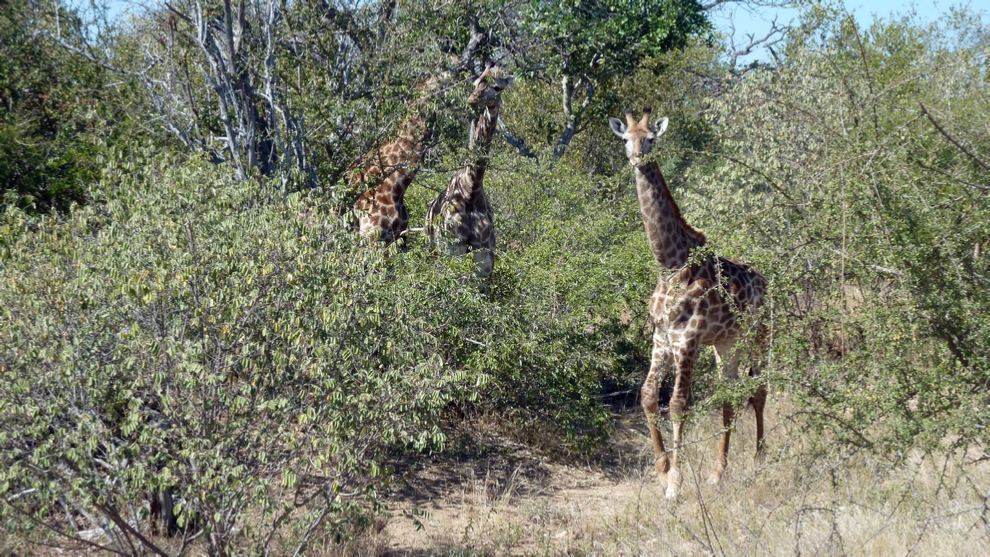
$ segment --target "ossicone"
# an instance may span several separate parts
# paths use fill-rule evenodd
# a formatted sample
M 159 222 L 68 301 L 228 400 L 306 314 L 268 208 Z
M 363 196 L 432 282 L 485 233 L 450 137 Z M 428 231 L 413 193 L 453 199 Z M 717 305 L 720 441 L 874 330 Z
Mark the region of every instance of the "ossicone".
M 627 108 L 624 112 L 626 119 L 628 127 L 633 127 L 637 125 L 637 122 L 633 114 L 633 110 L 631 108 Z

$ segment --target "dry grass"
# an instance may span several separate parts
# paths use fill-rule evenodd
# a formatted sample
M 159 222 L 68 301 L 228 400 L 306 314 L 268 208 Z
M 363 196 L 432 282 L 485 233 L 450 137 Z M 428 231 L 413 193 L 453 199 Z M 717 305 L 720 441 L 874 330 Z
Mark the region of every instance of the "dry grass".
M 753 458 L 755 431 L 751 410 L 739 411 L 730 454 L 730 468 L 718 487 L 705 481 L 713 467 L 720 420 L 716 413 L 699 416 L 688 426 L 681 499 L 668 504 L 652 466 L 652 449 L 640 410 L 631 407 L 616 415 L 616 427 L 608 449 L 597 461 L 563 462 L 533 448 L 533 440 L 499 435 L 500 422 L 493 417 L 466 424 L 473 433 L 467 443 L 433 460 L 417 462 L 403 474 L 406 487 L 388 496 L 389 517 L 370 523 L 354 540 L 342 545 L 325 538 L 309 546 L 309 555 L 363 556 L 474 555 L 934 555 L 990 556 L 989 463 L 974 461 L 975 454 L 909 454 L 895 465 L 880 456 L 835 449 L 823 455 L 814 449 L 787 399 L 776 395 L 767 407 L 768 452 L 760 462 Z M 193 544 L 186 554 L 206 554 L 201 544 Z M 31 554 L 63 553 L 38 547 Z
M 408 475 L 409 489 L 393 497 L 388 525 L 369 554 L 412 555 L 492 555 L 515 554 L 562 555 L 990 555 L 990 516 L 985 516 L 990 474 L 987 463 L 968 464 L 964 455 L 911 455 L 896 467 L 880 457 L 838 451 L 814 458 L 798 421 L 791 416 L 792 406 L 779 397 L 768 406 L 769 450 L 762 462 L 753 461 L 755 430 L 751 411 L 740 412 L 730 455 L 730 468 L 719 487 L 705 482 L 714 462 L 718 417 L 700 416 L 689 428 L 681 500 L 669 505 L 653 471 L 649 440 L 639 412 L 632 409 L 619 415 L 609 457 L 599 464 L 568 465 L 552 462 L 520 445 L 502 439 L 500 448 L 480 458 L 436 461 Z

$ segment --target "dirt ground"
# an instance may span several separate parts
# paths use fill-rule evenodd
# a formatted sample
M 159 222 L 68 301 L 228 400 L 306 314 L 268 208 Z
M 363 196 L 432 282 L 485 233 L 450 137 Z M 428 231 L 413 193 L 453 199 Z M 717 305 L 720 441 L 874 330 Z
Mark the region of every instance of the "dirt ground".
M 643 465 L 651 462 L 649 440 L 634 422 L 642 415 L 638 411 L 623 416 L 611 442 L 611 454 L 595 462 L 561 462 L 510 439 L 488 436 L 482 454 L 431 462 L 406 474 L 406 486 L 392 496 L 386 533 L 389 555 L 421 555 L 438 553 L 473 554 L 538 554 L 563 552 L 591 534 L 603 517 L 610 517 L 625 513 L 629 502 L 645 496 L 663 496 L 657 487 L 655 475 L 649 475 Z
M 403 471 L 404 484 L 388 497 L 388 519 L 374 541 L 359 552 L 395 556 L 457 555 L 990 555 L 990 527 L 985 494 L 990 484 L 990 473 L 983 465 L 971 466 L 951 454 L 943 460 L 921 456 L 900 469 L 880 471 L 876 462 L 840 454 L 833 461 L 807 460 L 799 442 L 801 431 L 783 403 L 768 407 L 768 457 L 757 462 L 751 451 L 755 438 L 751 409 L 739 413 L 730 453 L 730 467 L 720 486 L 705 481 L 712 468 L 719 425 L 716 415 L 700 417 L 689 426 L 681 498 L 673 504 L 667 502 L 653 467 L 652 450 L 641 412 L 631 405 L 615 413 L 615 429 L 607 450 L 593 460 L 578 461 L 551 457 L 528 445 L 500 436 L 490 422 L 477 422 L 471 446 L 436 459 L 422 459 Z

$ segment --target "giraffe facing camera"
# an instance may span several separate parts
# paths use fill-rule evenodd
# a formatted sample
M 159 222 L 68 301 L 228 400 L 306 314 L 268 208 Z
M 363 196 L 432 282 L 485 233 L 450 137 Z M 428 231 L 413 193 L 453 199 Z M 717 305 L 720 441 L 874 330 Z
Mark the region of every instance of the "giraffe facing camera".
M 657 162 L 641 162 L 668 127 L 667 117 L 651 124 L 651 110 L 647 106 L 638 121 L 630 110 L 625 111 L 625 121 L 610 117 L 610 129 L 624 142 L 627 156 L 634 169 L 638 198 L 650 248 L 660 269 L 657 285 L 649 301 L 649 313 L 654 326 L 651 366 L 642 388 L 641 400 L 653 443 L 656 467 L 662 483 L 666 479 L 666 498 L 677 499 L 680 482 L 678 453 L 682 443 L 692 375 L 701 345 L 714 346 L 718 363 L 726 380 L 737 379 L 740 360 L 745 354 L 751 357 L 750 375 L 758 377 L 768 336 L 766 327 L 756 321 L 755 311 L 763 304 L 768 282 L 761 274 L 744 263 L 712 254 L 697 262 L 692 262 L 690 252 L 706 243 L 706 235 L 686 222 L 667 185 Z M 659 428 L 659 387 L 663 377 L 672 367 L 675 373 L 675 387 L 669 406 L 673 429 L 672 449 L 667 452 Z M 722 410 L 723 428 L 720 436 L 718 457 L 711 481 L 717 483 L 725 472 L 733 413 L 732 404 L 726 403 Z M 756 455 L 763 451 L 764 426 L 763 415 L 767 393 L 762 385 L 750 399 L 755 414 L 757 431 Z M 756 342 L 742 342 L 747 326 L 756 332 Z
M 488 65 L 474 83 L 475 89 L 467 99 L 471 108 L 482 111 L 476 122 L 472 122 L 468 147 L 468 163 L 456 170 L 447 187 L 430 205 L 427 212 L 425 229 L 434 244 L 444 244 L 449 255 L 456 257 L 472 252 L 476 265 L 476 275 L 483 278 L 491 275 L 494 268 L 495 236 L 493 212 L 482 185 L 489 158 L 489 147 L 497 129 L 502 100 L 501 96 L 513 79 L 504 73 L 499 66 Z

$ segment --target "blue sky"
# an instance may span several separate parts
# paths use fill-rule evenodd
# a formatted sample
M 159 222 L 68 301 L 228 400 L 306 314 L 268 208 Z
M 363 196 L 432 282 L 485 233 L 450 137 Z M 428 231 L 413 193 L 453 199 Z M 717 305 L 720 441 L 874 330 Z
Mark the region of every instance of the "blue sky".
M 859 23 L 865 27 L 871 24 L 875 16 L 885 19 L 892 15 L 906 15 L 914 12 L 917 22 L 928 23 L 937 20 L 943 13 L 948 13 L 951 6 L 965 5 L 965 2 L 946 0 L 843 0 L 846 9 L 854 15 Z M 734 4 L 713 13 L 713 22 L 719 30 L 730 32 L 730 19 L 735 28 L 736 44 L 745 44 L 749 42 L 744 35 L 751 34 L 759 38 L 763 36 L 771 29 L 771 22 L 776 15 L 778 25 L 785 25 L 795 18 L 800 11 L 796 9 L 772 8 L 748 9 Z M 968 4 L 976 10 L 986 11 L 982 0 Z M 766 59 L 768 55 L 764 49 L 748 58 Z
M 986 13 L 990 5 L 987 0 L 841 0 L 846 7 L 864 27 L 869 26 L 875 16 L 888 19 L 892 14 L 903 15 L 914 13 L 918 22 L 927 23 L 937 20 L 943 13 L 948 13 L 951 6 L 968 5 L 974 9 Z M 747 43 L 746 34 L 752 34 L 760 38 L 767 33 L 775 16 L 779 25 L 786 25 L 797 17 L 799 10 L 791 8 L 749 8 L 730 3 L 724 7 L 718 8 L 712 14 L 713 22 L 719 30 L 729 33 L 730 27 L 730 18 L 735 27 L 736 44 Z M 113 14 L 119 13 L 136 0 L 108 0 Z M 747 58 L 768 59 L 768 54 L 764 49 Z M 69 0 L 82 4 L 86 0 Z

